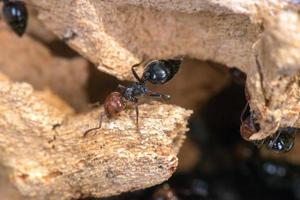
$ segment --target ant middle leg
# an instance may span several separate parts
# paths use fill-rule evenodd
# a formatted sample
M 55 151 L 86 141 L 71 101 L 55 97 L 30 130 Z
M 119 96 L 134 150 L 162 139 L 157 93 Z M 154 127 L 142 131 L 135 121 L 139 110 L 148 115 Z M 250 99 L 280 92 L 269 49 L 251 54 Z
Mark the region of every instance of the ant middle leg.
M 139 113 L 138 104 L 136 101 L 135 103 L 134 107 L 135 105 L 136 117 L 136 129 L 139 133 L 140 128 L 139 130 Z
M 101 111 L 99 119 L 99 123 L 97 127 L 89 129 L 88 130 L 84 132 L 83 137 L 86 137 L 88 133 L 94 130 L 97 130 L 101 128 L 102 124 L 103 118 L 105 115 L 105 114 L 106 113 L 102 112 Z

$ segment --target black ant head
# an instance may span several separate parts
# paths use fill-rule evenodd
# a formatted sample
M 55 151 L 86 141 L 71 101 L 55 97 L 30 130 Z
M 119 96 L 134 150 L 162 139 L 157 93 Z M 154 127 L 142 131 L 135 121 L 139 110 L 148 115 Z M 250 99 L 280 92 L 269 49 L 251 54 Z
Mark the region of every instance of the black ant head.
M 145 69 L 143 74 L 142 81 L 143 82 L 149 81 L 150 82 L 153 84 L 163 84 L 172 79 L 174 75 L 178 72 L 182 60 L 178 59 L 169 59 L 167 60 L 154 60 L 150 62 L 145 65 Z
M 11 2 L 7 0 L 4 1 L 3 10 L 3 14 L 5 22 L 6 22 L 17 35 L 21 37 L 24 33 L 26 29 L 27 25 L 28 17 L 28 12 L 24 2 L 18 1 L 13 1 Z
M 280 128 L 276 133 L 277 135 L 273 138 L 268 138 L 265 142 L 267 148 L 276 152 L 286 152 L 290 151 L 293 147 L 294 145 L 295 133 L 297 129 L 292 127 L 289 127 L 285 128 Z

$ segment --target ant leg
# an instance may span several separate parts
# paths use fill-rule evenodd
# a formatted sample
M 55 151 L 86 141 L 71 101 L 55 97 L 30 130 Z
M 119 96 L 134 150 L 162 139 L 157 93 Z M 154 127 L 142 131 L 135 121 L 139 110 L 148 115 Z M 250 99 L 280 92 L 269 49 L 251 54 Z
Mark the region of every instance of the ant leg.
M 89 129 L 86 131 L 85 132 L 83 136 L 84 137 L 86 137 L 88 133 L 94 130 L 100 129 L 102 124 L 103 118 L 105 115 L 105 113 L 103 112 L 100 113 L 99 125 L 97 127 Z
M 139 63 L 132 66 L 131 69 L 134 76 L 138 81 L 138 82 L 142 82 L 142 80 L 138 75 L 135 69 L 135 68 L 139 66 L 143 61 Z
M 124 90 L 126 89 L 126 87 L 122 85 L 119 84 L 118 87 L 119 89 Z
M 136 116 L 136 128 L 139 133 L 139 118 L 138 120 L 139 116 L 139 113 L 138 104 L 139 103 L 135 102 L 135 106 Z
M 158 98 L 164 100 L 170 100 L 171 96 L 169 95 L 167 95 L 155 92 L 149 91 L 147 94 L 151 97 Z

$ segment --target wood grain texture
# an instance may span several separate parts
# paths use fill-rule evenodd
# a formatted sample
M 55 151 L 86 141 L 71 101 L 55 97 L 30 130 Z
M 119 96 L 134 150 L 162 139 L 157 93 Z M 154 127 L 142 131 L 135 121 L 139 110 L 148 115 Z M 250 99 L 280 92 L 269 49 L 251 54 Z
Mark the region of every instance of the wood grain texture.
M 0 151 L 1 162 L 9 171 L 10 181 L 18 190 L 22 196 L 32 199 L 68 199 L 86 196 L 109 196 L 118 194 L 122 192 L 144 188 L 160 183 L 169 178 L 176 168 L 178 160 L 176 156 L 187 131 L 186 122 L 191 112 L 175 106 L 157 103 L 140 105 L 140 132 L 136 131 L 134 109 L 123 113 L 114 120 L 104 119 L 103 127 L 84 138 L 82 133 L 89 128 L 97 126 L 99 111 L 95 110 L 89 113 L 73 116 L 67 115 L 57 108 L 47 102 L 33 91 L 32 87 L 25 83 L 13 83 L 3 78 L 0 82 L 0 107 L 1 111 L 0 118 Z
M 280 127 L 293 126 L 300 127 L 299 115 L 300 101 L 299 87 L 300 45 L 299 6 L 287 0 L 247 1 L 189 0 L 185 1 L 171 0 L 148 1 L 148 0 L 102 1 L 94 0 L 31 0 L 27 2 L 38 7 L 39 18 L 46 27 L 87 59 L 97 65 L 98 69 L 124 80 L 132 80 L 130 66 L 144 60 L 182 56 L 203 60 L 210 60 L 231 67 L 235 66 L 247 73 L 247 86 L 250 96 L 250 105 L 255 114 L 261 130 L 252 136 L 253 140 L 262 139 L 272 135 Z M 99 113 L 102 109 L 79 115 L 71 115 L 61 107 L 67 106 L 54 101 L 50 101 L 52 94 L 35 92 L 31 86 L 25 83 L 15 83 L 1 76 L 0 87 L 0 150 L 1 165 L 10 173 L 4 180 L 9 180 L 22 196 L 32 199 L 68 199 L 89 196 L 109 196 L 132 190 L 148 187 L 159 183 L 169 178 L 176 168 L 178 151 L 186 131 L 186 121 L 191 112 L 175 106 L 156 103 L 140 105 L 141 133 L 136 132 L 134 121 L 135 115 L 132 110 L 122 113 L 117 119 L 109 120 L 106 117 L 102 128 L 86 138 L 82 138 L 84 131 L 97 125 Z M 45 51 L 46 57 L 50 59 L 49 52 Z M 66 61 L 58 59 L 60 64 Z
M 262 139 L 273 134 L 279 127 L 294 126 L 299 126 L 298 117 L 299 104 L 297 78 L 299 62 L 298 56 L 299 48 L 299 18 L 298 11 L 300 6 L 292 1 L 272 0 L 264 1 L 252 0 L 246 1 L 242 0 L 228 1 L 207 0 L 203 1 L 191 0 L 186 1 L 168 0 L 151 1 L 145 0 L 105 1 L 79 0 L 45 1 L 31 0 L 31 2 L 43 8 L 40 12 L 40 18 L 48 28 L 61 38 L 71 31 L 75 35 L 67 43 L 98 66 L 99 70 L 109 73 L 121 79 L 131 79 L 130 66 L 142 60 L 180 56 L 186 56 L 203 60 L 210 60 L 224 64 L 230 67 L 236 66 L 248 74 L 247 85 L 251 97 L 250 104 L 251 108 L 256 114 L 257 121 L 260 125 L 261 129 L 249 139 Z M 256 59 L 260 61 L 258 66 Z

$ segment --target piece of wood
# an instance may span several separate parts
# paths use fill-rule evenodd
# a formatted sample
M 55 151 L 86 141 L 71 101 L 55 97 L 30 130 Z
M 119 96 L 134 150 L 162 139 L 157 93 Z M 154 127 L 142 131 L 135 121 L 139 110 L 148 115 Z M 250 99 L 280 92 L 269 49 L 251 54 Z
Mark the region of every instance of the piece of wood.
M 207 1 L 194 5 L 199 7 L 200 11 L 195 13 L 183 12 L 172 10 L 173 2 L 171 1 L 157 2 L 157 6 L 163 4 L 170 7 L 169 11 L 143 6 L 149 1 L 140 1 L 139 6 L 128 4 L 120 3 L 120 1 L 95 1 L 81 0 L 77 1 L 65 0 L 56 0 L 51 2 L 43 0 L 30 0 L 31 3 L 38 6 L 40 14 L 39 18 L 44 22 L 45 26 L 61 38 L 67 35 L 73 35 L 68 41 L 69 45 L 97 65 L 100 70 L 111 74 L 121 79 L 132 79 L 130 68 L 133 64 L 139 63 L 143 59 L 162 58 L 180 56 L 187 56 L 204 60 L 213 60 L 231 66 L 249 67 L 249 56 L 252 52 L 251 49 L 253 44 L 262 30 L 260 25 L 251 21 L 248 15 L 241 13 L 228 12 L 229 8 L 234 5 L 230 4 L 220 12 L 215 13 L 204 9 L 213 6 L 214 2 Z M 182 7 L 190 2 L 186 3 L 181 3 Z M 220 11 L 222 5 L 217 8 Z M 194 7 L 197 11 L 198 7 Z
M 258 41 L 253 45 L 253 57 L 252 55 L 253 68 L 248 70 L 248 75 L 247 86 L 250 96 L 250 103 L 251 107 L 254 111 L 260 126 L 260 131 L 249 138 L 255 140 L 262 139 L 273 134 L 280 127 L 299 127 L 300 99 L 299 77 L 300 63 L 300 19 L 298 13 L 291 11 L 278 11 L 275 16 L 263 13 L 265 30 Z M 266 10 L 263 7 L 262 11 Z
M 67 35 L 73 35 L 68 39 L 68 44 L 98 66 L 100 70 L 111 74 L 121 79 L 131 79 L 130 66 L 143 60 L 180 56 L 186 56 L 203 60 L 210 60 L 230 66 L 236 66 L 248 74 L 247 85 L 251 97 L 250 102 L 251 109 L 256 113 L 257 121 L 260 125 L 261 130 L 249 139 L 256 140 L 265 138 L 275 133 L 278 127 L 295 126 L 299 127 L 299 105 L 297 77 L 296 73 L 300 65 L 299 60 L 299 18 L 298 11 L 300 5 L 291 1 L 276 0 L 264 1 L 252 0 L 246 1 L 242 0 L 228 1 L 206 0 L 202 1 L 194 0 L 183 1 L 173 0 L 161 0 L 157 1 L 139 0 L 92 1 L 84 0 L 73 1 L 69 0 L 44 1 L 38 0 L 31 0 L 32 3 L 41 7 L 40 18 L 48 28 L 61 38 Z M 256 61 L 256 57 L 259 61 L 260 67 Z
M 87 196 L 95 196 L 99 197 L 115 195 L 124 192 L 148 187 L 163 182 L 171 176 L 177 165 L 177 153 L 185 136 L 187 120 L 192 112 L 176 106 L 157 103 L 140 105 L 140 132 L 137 132 L 135 124 L 135 110 L 131 109 L 112 120 L 105 117 L 101 129 L 92 132 L 84 138 L 83 134 L 87 129 L 98 126 L 99 114 L 104 109 L 100 108 L 89 113 L 71 116 L 63 112 L 64 109 L 52 106 L 56 104 L 49 104 L 42 98 L 42 94 L 36 94 L 30 85 L 23 83 L 13 83 L 2 77 L 0 81 L 0 150 L 1 164 L 8 169 L 6 175 L 13 186 L 19 191 L 20 195 L 29 199 L 69 199 Z
M 14 33 L 8 30 L 2 30 L 0 33 L 0 72 L 8 76 L 15 81 L 24 81 L 30 83 L 37 90 L 43 90 L 51 88 L 51 90 L 60 96 L 78 111 L 81 111 L 87 108 L 87 95 L 84 87 L 88 78 L 88 71 L 89 63 L 84 59 L 80 57 L 76 57 L 68 59 L 54 55 L 48 50 L 46 46 L 34 39 L 25 35 L 21 38 Z
M 229 1 L 207 0 L 202 1 L 194 0 L 183 1 L 173 0 L 150 1 L 146 0 L 105 1 L 91 0 L 30 0 L 31 4 L 36 5 L 40 13 L 39 17 L 45 26 L 81 54 L 97 65 L 99 69 L 122 79 L 131 80 L 132 76 L 130 69 L 131 65 L 148 59 L 184 56 L 204 60 L 211 60 L 231 67 L 236 66 L 247 73 L 247 87 L 249 91 L 251 108 L 255 113 L 261 129 L 258 133 L 253 135 L 250 139 L 262 139 L 274 133 L 278 127 L 291 126 L 300 127 L 299 116 L 299 89 L 298 82 L 300 39 L 298 6 L 282 0 L 263 1 L 253 0 L 246 1 L 242 0 Z M 3 78 L 0 84 L 1 97 L 0 102 L 0 150 L 1 163 L 9 171 L 9 180 L 23 196 L 33 199 L 68 199 L 86 196 L 108 196 L 157 184 L 169 178 L 177 166 L 177 154 L 186 130 L 186 120 L 191 113 L 179 107 L 155 103 L 140 106 L 141 111 L 140 118 L 141 133 L 136 133 L 134 121 L 136 115 L 130 110 L 114 120 L 104 119 L 103 128 L 85 138 L 81 138 L 86 129 L 97 126 L 99 111 L 73 116 L 68 115 L 54 103 L 48 103 L 35 93 L 30 85 L 23 83 L 13 83 Z

